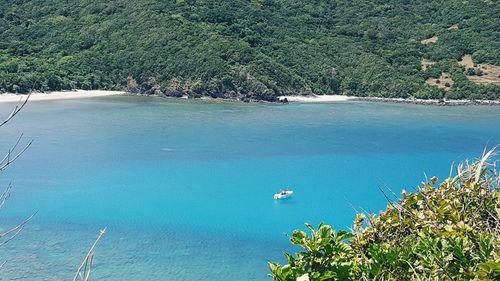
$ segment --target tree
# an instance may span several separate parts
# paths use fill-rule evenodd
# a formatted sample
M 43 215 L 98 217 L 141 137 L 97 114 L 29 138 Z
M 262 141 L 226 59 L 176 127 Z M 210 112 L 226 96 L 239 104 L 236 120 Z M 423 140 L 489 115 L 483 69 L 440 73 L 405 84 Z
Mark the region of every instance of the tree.
M 142 94 L 185 96 L 207 96 L 245 100 L 265 99 L 271 101 L 280 95 L 327 94 L 336 93 L 361 96 L 396 97 L 412 97 L 418 90 L 399 92 L 398 81 L 408 81 L 424 78 L 419 85 L 424 88 L 424 81 L 431 76 L 438 79 L 442 69 L 436 74 L 420 68 L 423 59 L 433 60 L 436 68 L 457 63 L 465 54 L 470 54 L 476 63 L 500 65 L 499 38 L 500 23 L 497 19 L 500 9 L 493 1 L 468 1 L 459 6 L 454 0 L 432 1 L 369 1 L 263 0 L 203 1 L 199 0 L 159 1 L 138 0 L 134 1 L 84 1 L 75 5 L 75 1 L 49 0 L 43 2 L 31 1 L 0 1 L 0 91 L 16 92 L 45 91 L 77 88 L 81 89 L 136 90 Z M 173 91 L 167 87 L 174 77 L 182 86 L 191 81 L 200 81 L 198 90 L 194 95 L 186 87 Z M 265 92 L 263 87 L 256 92 L 255 83 L 238 84 L 241 69 L 269 88 Z M 422 45 L 419 39 L 434 37 L 440 38 L 435 44 Z M 155 77 L 158 85 L 153 90 L 146 85 L 149 77 Z M 476 97 L 484 91 L 462 92 L 464 98 Z M 130 76 L 137 80 L 139 87 L 132 87 L 126 79 Z M 457 25 L 460 29 L 447 29 L 452 25 Z M 482 85 L 472 84 L 475 90 Z
M 127 78 L 127 82 L 126 91 L 132 93 L 137 93 L 138 91 L 138 86 L 137 82 L 133 77 L 129 76 Z

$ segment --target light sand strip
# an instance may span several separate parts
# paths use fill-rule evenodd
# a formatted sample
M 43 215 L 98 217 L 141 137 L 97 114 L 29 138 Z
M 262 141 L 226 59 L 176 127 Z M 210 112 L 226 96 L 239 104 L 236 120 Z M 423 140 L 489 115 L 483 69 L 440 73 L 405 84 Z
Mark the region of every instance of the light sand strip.
M 122 95 L 126 93 L 122 91 L 114 91 L 92 90 L 76 90 L 74 91 L 62 91 L 58 92 L 38 93 L 32 93 L 30 97 L 30 101 L 43 101 L 54 100 L 73 99 L 86 98 L 107 96 L 118 95 Z M 8 94 L 0 94 L 0 103 L 11 102 L 19 102 L 20 99 L 24 98 L 28 95 Z
M 336 102 L 348 101 L 356 98 L 342 95 L 310 95 L 308 96 L 281 96 L 279 97 L 280 101 L 286 100 L 289 102 L 312 103 Z

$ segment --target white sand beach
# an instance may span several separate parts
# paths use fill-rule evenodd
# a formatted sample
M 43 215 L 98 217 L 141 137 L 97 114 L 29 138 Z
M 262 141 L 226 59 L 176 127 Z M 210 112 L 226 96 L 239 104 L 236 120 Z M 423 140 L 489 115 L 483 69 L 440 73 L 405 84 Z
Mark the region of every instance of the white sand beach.
M 290 102 L 313 103 L 332 102 L 338 102 L 352 100 L 356 98 L 342 95 L 311 95 L 309 96 L 280 96 L 279 99 L 284 100 L 285 98 Z
M 73 91 L 64 91 L 41 93 L 37 92 L 30 95 L 30 101 L 43 101 L 52 100 L 73 99 L 86 98 L 107 96 L 116 95 L 122 95 L 126 93 L 122 91 L 115 91 L 93 90 L 75 90 Z M 22 99 L 26 98 L 28 95 L 23 95 L 13 94 L 7 93 L 9 94 L 0 94 L 0 103 L 13 102 L 18 102 Z

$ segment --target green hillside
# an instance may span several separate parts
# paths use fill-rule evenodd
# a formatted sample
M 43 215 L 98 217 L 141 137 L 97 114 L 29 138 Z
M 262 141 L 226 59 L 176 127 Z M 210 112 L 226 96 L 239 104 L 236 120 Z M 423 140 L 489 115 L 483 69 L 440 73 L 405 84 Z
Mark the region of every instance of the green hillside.
M 224 1 L 192 0 L 162 1 L 144 0 L 126 1 L 19 0 L 0 2 L 0 91 L 26 93 L 34 90 L 89 89 L 124 89 L 145 94 L 186 95 L 193 97 L 205 96 L 274 101 L 279 94 L 341 94 L 361 96 L 436 98 L 500 99 L 500 76 L 493 77 L 493 83 L 477 84 L 469 80 L 466 75 L 492 75 L 477 69 L 467 69 L 456 62 L 469 53 L 476 63 L 500 66 L 500 5 L 495 1 L 474 0 L 461 2 L 452 0 L 434 1 L 400 0 L 353 1 L 281 0 L 240 0 Z M 442 72 L 449 73 L 453 85 L 441 86 L 426 85 L 426 79 L 440 77 Z M 422 58 L 436 62 L 423 71 L 421 64 Z M 435 36 L 439 39 L 435 43 L 425 44 L 420 41 Z

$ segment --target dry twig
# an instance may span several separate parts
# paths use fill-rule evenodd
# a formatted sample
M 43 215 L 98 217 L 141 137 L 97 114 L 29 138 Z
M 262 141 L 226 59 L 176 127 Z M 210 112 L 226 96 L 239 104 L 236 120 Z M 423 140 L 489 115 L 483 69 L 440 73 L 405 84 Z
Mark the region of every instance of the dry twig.
M 29 148 L 33 141 L 34 140 L 30 140 L 23 148 L 16 152 L 17 148 L 21 141 L 23 134 L 21 134 L 13 146 L 9 150 L 8 152 L 0 162 L 0 171 L 5 170 L 8 166 L 14 162 Z M 26 224 L 33 218 L 36 213 L 33 214 L 17 225 L 7 230 L 0 233 L 0 239 L 4 239 L 0 242 L 0 246 L 1 246 L 7 243 L 16 237 L 23 229 Z M 7 123 L 22 110 L 27 103 L 31 95 L 27 95 L 26 99 L 21 98 L 20 100 L 13 110 L 6 119 L 0 123 L 0 127 Z M 2 208 L 10 196 L 12 186 L 10 183 L 0 196 L 0 209 Z M 5 265 L 6 261 L 5 261 L 0 265 L 0 269 Z
M 14 109 L 10 114 L 4 121 L 0 123 L 0 127 L 4 125 L 10 121 L 14 116 L 16 116 L 27 103 L 30 97 L 30 95 L 29 94 L 23 102 L 23 98 L 21 98 L 17 105 L 16 105 Z
M 104 235 L 106 232 L 106 228 L 100 230 L 100 232 L 98 236 L 92 245 L 80 266 L 75 274 L 73 281 L 89 281 L 90 279 L 90 275 L 93 262 L 94 250 L 95 247 L 100 240 Z
M 16 226 L 8 230 L 1 233 L 0 234 L 0 239 L 4 238 L 7 239 L 1 242 L 0 241 L 0 246 L 1 246 L 7 243 L 16 237 L 22 230 L 27 223 L 33 218 L 36 213 L 34 213 L 22 222 Z

